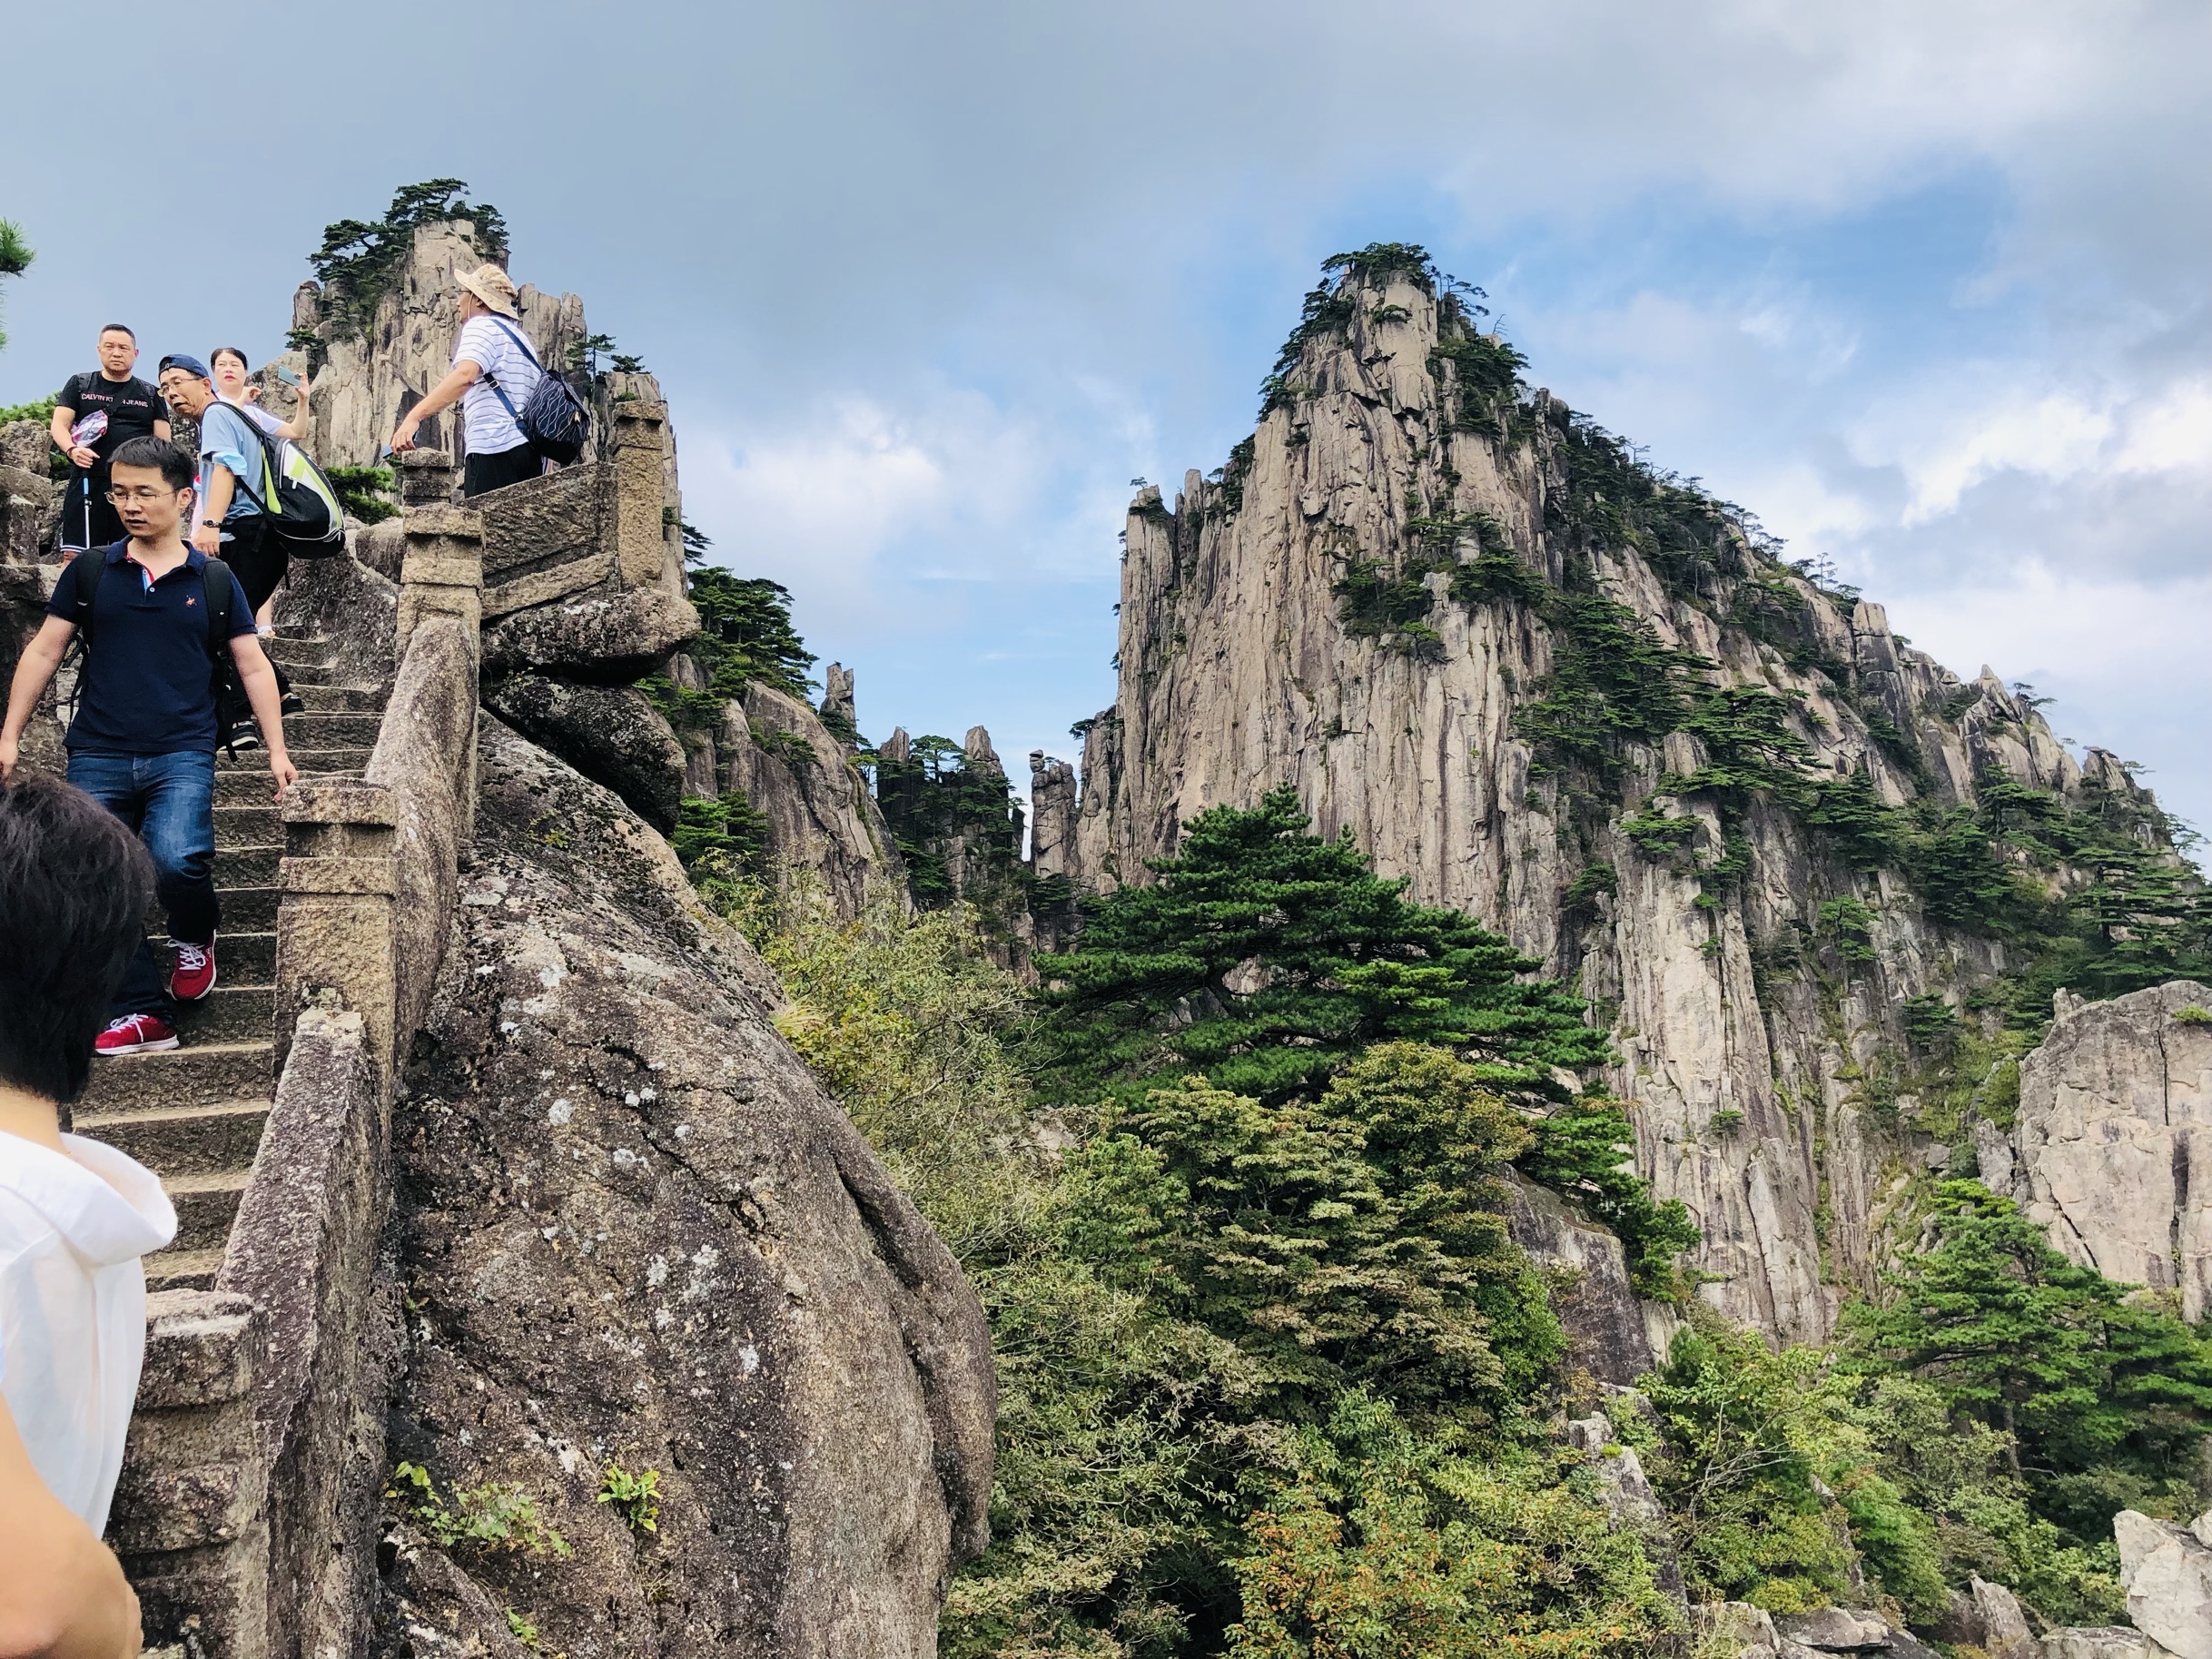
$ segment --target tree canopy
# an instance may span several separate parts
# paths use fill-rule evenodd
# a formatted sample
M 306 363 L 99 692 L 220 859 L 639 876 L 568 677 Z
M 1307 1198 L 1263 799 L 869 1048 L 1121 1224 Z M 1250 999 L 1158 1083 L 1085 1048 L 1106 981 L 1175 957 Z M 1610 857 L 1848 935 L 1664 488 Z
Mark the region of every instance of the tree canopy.
M 1553 983 L 1527 978 L 1541 966 L 1466 913 L 1408 903 L 1403 881 L 1379 877 L 1348 835 L 1318 838 L 1290 787 L 1271 790 L 1255 808 L 1214 807 L 1189 822 L 1178 854 L 1149 864 L 1157 880 L 1087 904 L 1084 934 L 1070 953 L 1039 957 L 1044 1010 L 1042 1086 L 1050 1096 L 1074 1100 L 1110 1091 L 1132 1100 L 1159 1081 L 1201 1072 L 1218 1088 L 1271 1102 L 1322 1093 L 1330 1073 L 1364 1047 L 1399 1039 L 1469 1052 L 1493 1086 L 1558 1095 L 1550 1070 L 1600 1064 L 1608 1050 L 1578 1002 Z

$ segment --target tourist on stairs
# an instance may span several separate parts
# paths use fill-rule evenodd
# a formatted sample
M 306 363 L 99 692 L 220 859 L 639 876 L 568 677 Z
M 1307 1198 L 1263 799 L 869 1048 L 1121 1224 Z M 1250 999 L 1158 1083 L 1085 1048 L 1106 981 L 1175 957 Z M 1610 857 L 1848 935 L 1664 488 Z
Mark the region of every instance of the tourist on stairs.
M 227 567 L 183 541 L 180 527 L 195 504 L 191 460 L 173 443 L 146 437 L 125 445 L 113 457 L 111 493 L 129 538 L 79 556 L 57 580 L 44 625 L 17 664 L 0 734 L 0 783 L 13 777 L 25 726 L 75 633 L 85 635 L 76 713 L 67 731 L 68 778 L 144 837 L 177 953 L 171 992 L 180 1002 L 202 1000 L 214 988 L 219 905 L 212 879 L 214 759 L 219 739 L 215 680 L 225 649 L 266 741 L 278 800 L 298 775 L 286 750 L 276 683 L 258 642 L 248 598 Z M 143 932 L 95 1050 L 105 1056 L 174 1048 L 177 1042 L 155 959 Z
M 137 943 L 155 882 L 145 854 L 127 831 L 85 795 L 48 777 L 23 777 L 0 794 L 0 1653 L 127 1659 L 140 1652 L 139 1606 L 114 1555 L 100 1544 L 120 1470 L 143 1361 L 147 1301 L 141 1257 L 166 1247 L 176 1234 L 175 1211 L 153 1174 L 114 1148 L 60 1131 L 61 1104 L 81 1093 L 110 997 Z
M 265 453 L 246 416 L 236 405 L 220 400 L 207 366 L 188 355 L 172 354 L 161 360 L 159 381 L 162 393 L 174 411 L 198 422 L 200 461 L 196 481 L 200 508 L 188 539 L 205 557 L 220 557 L 232 568 L 257 618 L 273 606 L 273 596 L 287 572 L 290 557 L 282 540 L 272 532 L 263 498 L 271 493 Z M 238 749 L 254 746 L 244 710 L 226 707 L 223 740 Z M 275 672 L 282 714 L 303 713 L 304 704 L 292 691 L 287 676 L 277 667 Z
M 73 463 L 60 526 L 59 547 L 67 551 L 108 545 L 123 537 L 122 526 L 106 497 L 109 457 L 123 443 L 140 435 L 169 439 L 172 430 L 158 390 L 132 375 L 139 352 L 133 331 L 123 323 L 110 323 L 98 335 L 99 370 L 73 376 L 59 392 L 50 423 L 51 439 Z
M 465 449 L 463 495 L 469 498 L 541 474 L 544 463 L 524 433 L 519 418 L 543 372 L 518 330 L 518 291 L 505 272 L 488 262 L 470 273 L 458 274 L 461 323 L 451 371 L 401 418 L 388 444 L 395 454 L 413 449 L 420 425 L 459 400 L 463 406 Z

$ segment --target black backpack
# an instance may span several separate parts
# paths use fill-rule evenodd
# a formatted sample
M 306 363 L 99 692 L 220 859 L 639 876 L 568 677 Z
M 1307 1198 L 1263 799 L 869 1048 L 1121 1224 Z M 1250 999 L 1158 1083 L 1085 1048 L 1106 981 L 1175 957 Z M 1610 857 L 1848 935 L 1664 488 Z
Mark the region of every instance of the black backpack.
M 229 649 L 234 579 L 229 566 L 221 558 L 209 557 L 203 566 L 212 689 L 215 699 L 218 730 L 228 747 L 228 734 L 240 716 L 243 700 L 235 681 L 234 667 Z M 79 666 L 78 692 L 83 688 L 82 667 L 93 645 L 94 602 L 111 551 L 116 544 L 79 552 L 56 586 L 72 589 L 74 633 L 70 654 Z
M 489 319 L 510 336 L 539 370 L 538 381 L 519 412 L 491 374 L 483 377 L 535 454 L 562 466 L 573 464 L 582 453 L 590 430 L 588 408 L 563 376 L 546 370 L 523 333 L 495 313 Z

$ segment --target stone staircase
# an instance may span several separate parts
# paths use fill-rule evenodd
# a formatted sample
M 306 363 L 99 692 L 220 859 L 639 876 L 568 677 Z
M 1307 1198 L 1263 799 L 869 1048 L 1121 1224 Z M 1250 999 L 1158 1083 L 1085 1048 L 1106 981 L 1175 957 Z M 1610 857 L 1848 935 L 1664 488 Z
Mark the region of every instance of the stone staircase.
M 278 865 L 285 845 L 263 751 L 217 757 L 215 879 L 222 907 L 217 986 L 206 1001 L 182 1013 L 177 1051 L 94 1062 L 89 1086 L 75 1106 L 74 1131 L 113 1145 L 159 1173 L 177 1211 L 179 1230 L 172 1248 L 145 1260 L 148 1291 L 212 1288 L 272 1104 L 275 954 Z M 286 719 L 286 744 L 302 777 L 360 775 L 376 741 L 386 689 L 342 684 L 329 643 L 279 635 L 270 654 L 284 667 L 307 710 Z M 149 920 L 159 961 L 168 962 L 164 917 L 158 907 Z

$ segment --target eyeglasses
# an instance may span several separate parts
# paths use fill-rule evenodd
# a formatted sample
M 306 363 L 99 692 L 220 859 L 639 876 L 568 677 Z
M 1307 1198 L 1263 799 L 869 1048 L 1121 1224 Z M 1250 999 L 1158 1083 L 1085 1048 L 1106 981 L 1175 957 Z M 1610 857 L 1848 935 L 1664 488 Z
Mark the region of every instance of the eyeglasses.
M 103 493 L 110 503 L 119 506 L 133 503 L 149 503 L 183 492 L 148 487 L 140 487 L 132 489 L 109 489 Z

